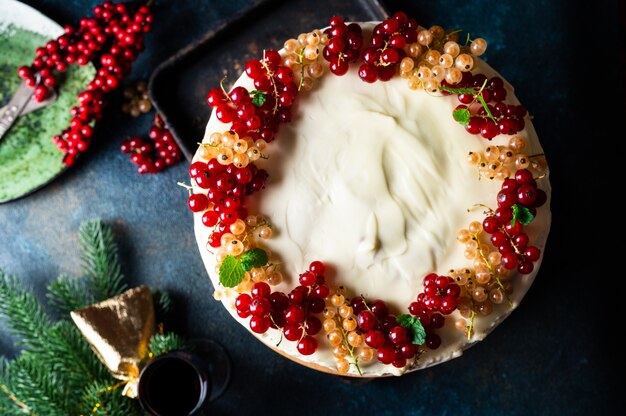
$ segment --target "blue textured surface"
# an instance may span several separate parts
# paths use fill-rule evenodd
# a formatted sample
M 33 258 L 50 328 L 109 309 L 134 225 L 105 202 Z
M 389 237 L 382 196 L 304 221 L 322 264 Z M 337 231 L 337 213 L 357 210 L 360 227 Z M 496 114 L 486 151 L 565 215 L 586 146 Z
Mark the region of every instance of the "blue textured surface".
M 624 363 L 613 335 L 624 328 L 612 321 L 623 293 L 617 286 L 612 290 L 592 278 L 602 269 L 622 270 L 595 257 L 593 234 L 579 235 L 586 213 L 596 209 L 592 175 L 582 176 L 581 166 L 590 166 L 592 138 L 600 138 L 594 128 L 600 120 L 616 120 L 619 107 L 604 107 L 593 104 L 606 90 L 590 86 L 606 83 L 619 99 L 624 98 L 623 67 L 624 35 L 619 26 L 619 1 L 598 1 L 579 6 L 567 0 L 522 2 L 506 1 L 420 1 L 388 1 L 390 10 L 407 9 L 425 26 L 433 24 L 462 28 L 489 40 L 488 61 L 516 86 L 518 97 L 529 109 L 549 159 L 553 189 L 553 226 L 541 271 L 521 306 L 492 334 L 459 359 L 406 376 L 358 383 L 308 370 L 268 350 L 228 317 L 221 305 L 210 297 L 212 291 L 194 242 L 191 214 L 185 209 L 185 193 L 175 182 L 186 179 L 186 165 L 182 163 L 160 175 L 139 177 L 125 155 L 119 152 L 119 143 L 129 134 L 146 134 L 150 117 L 133 120 L 118 113 L 114 103 L 97 129 L 96 145 L 79 163 L 51 185 L 22 200 L 0 206 L 0 264 L 6 271 L 20 276 L 39 291 L 60 273 L 78 274 L 77 229 L 82 221 L 97 217 L 113 223 L 122 245 L 122 259 L 131 285 L 144 283 L 170 291 L 174 295 L 178 329 L 192 336 L 210 336 L 226 346 L 234 360 L 233 381 L 226 394 L 212 405 L 215 414 L 382 414 L 443 415 L 496 414 L 518 415 L 535 414 L 623 414 L 626 405 L 623 384 Z M 155 26 L 130 78 L 147 78 L 154 66 L 247 3 L 243 0 L 210 3 L 187 0 L 160 0 L 155 9 Z M 28 2 L 61 23 L 71 22 L 88 13 L 95 1 L 40 0 Z M 0 352 L 11 356 L 15 351 L 12 339 L 0 336 Z M 595 82 L 591 73 L 600 69 L 608 73 Z M 600 279 L 615 279 L 611 274 Z

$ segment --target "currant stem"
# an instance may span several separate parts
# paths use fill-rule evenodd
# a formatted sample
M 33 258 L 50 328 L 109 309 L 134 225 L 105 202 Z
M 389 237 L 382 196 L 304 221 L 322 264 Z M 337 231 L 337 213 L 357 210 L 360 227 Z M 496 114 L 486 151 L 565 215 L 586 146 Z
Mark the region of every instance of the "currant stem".
M 467 337 L 468 341 L 470 341 L 474 331 L 474 321 L 476 313 L 472 309 L 471 314 L 469 320 L 469 325 L 465 328 L 467 328 Z
M 344 347 L 348 350 L 349 354 L 353 361 L 353 364 L 356 368 L 360 376 L 362 376 L 363 375 L 358 364 L 358 357 L 355 357 L 354 352 L 354 347 L 351 346 L 347 341 L 347 336 L 345 331 L 341 325 L 340 324 L 339 328 L 342 334 L 342 340 Z
M 192 195 L 193 193 L 193 187 L 182 182 L 177 182 L 177 186 L 178 185 L 186 189 L 189 193 L 189 195 Z

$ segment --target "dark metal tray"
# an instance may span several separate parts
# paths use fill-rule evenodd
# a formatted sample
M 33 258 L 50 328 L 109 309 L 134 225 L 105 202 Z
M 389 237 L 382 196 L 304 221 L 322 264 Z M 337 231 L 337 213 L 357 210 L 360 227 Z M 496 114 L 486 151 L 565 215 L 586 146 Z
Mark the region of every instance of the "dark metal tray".
M 333 0 L 294 0 L 290 1 L 270 0 L 257 0 L 253 5 L 219 24 L 199 39 L 163 62 L 155 70 L 149 80 L 149 92 L 154 105 L 175 137 L 186 157 L 190 160 L 203 137 L 206 124 L 211 112 L 205 101 L 206 94 L 212 88 L 216 87 L 225 76 L 224 86 L 229 89 L 231 84 L 239 77 L 247 60 L 261 57 L 263 49 L 280 49 L 284 41 L 301 33 L 327 26 L 332 15 L 340 15 L 347 20 L 358 21 L 380 20 L 388 15 L 384 6 L 376 0 L 343 1 Z

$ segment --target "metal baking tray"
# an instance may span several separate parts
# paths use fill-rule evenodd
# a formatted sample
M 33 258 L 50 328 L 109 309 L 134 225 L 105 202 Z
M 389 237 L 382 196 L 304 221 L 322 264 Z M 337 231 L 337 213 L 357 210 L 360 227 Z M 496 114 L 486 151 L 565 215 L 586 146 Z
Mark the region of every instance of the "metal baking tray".
M 256 0 L 252 5 L 218 24 L 203 36 L 161 63 L 152 74 L 149 81 L 149 93 L 156 109 L 161 114 L 187 159 L 191 159 L 203 137 L 206 124 L 211 112 L 205 100 L 207 92 L 218 85 L 225 76 L 224 85 L 228 90 L 240 75 L 247 60 L 260 58 L 264 49 L 280 49 L 285 40 L 296 36 L 300 33 L 327 26 L 332 15 L 339 15 L 350 21 L 371 21 L 384 19 L 388 14 L 384 6 L 376 0 L 341 1 L 335 0 L 293 0 L 289 1 L 273 0 Z

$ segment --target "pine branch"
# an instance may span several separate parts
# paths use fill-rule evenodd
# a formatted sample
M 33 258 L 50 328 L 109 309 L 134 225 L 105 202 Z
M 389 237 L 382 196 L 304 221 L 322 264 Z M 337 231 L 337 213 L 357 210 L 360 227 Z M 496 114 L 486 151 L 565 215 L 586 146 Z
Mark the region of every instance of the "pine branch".
M 44 336 L 47 328 L 51 323 L 43 308 L 32 293 L 27 292 L 22 289 L 13 276 L 7 275 L 0 268 L 0 314 L 6 318 L 5 321 L 11 332 L 21 339 L 21 343 L 28 346 L 41 349 L 46 347 L 46 341 Z
M 12 390 L 12 386 L 10 374 L 13 363 L 14 362 L 6 360 L 4 357 L 0 357 L 0 414 L 4 416 L 16 416 L 33 415 L 29 408 L 16 397 Z
M 152 336 L 149 342 L 149 349 L 154 356 L 161 355 L 170 351 L 184 349 L 189 349 L 189 346 L 185 340 L 180 336 L 174 333 L 169 333 L 165 334 L 156 334 Z
M 161 322 L 172 310 L 172 301 L 170 296 L 168 292 L 159 290 L 152 290 L 152 294 L 154 303 L 155 310 L 155 314 L 157 321 Z
M 55 373 L 62 377 L 69 391 L 76 391 L 88 383 L 95 381 L 111 380 L 110 375 L 94 353 L 75 325 L 68 321 L 59 321 L 46 332 L 47 337 L 45 350 L 32 351 L 41 364 L 49 366 Z
M 117 295 L 125 291 L 128 287 L 123 282 L 123 278 L 117 252 L 117 248 L 111 227 L 103 223 L 99 220 L 93 220 L 85 223 L 80 227 L 79 236 L 82 252 L 82 258 L 84 270 L 91 285 L 92 285 L 96 301 L 104 300 Z
M 82 403 L 81 414 L 97 416 L 125 416 L 142 415 L 143 413 L 136 401 L 128 398 L 121 394 L 121 387 L 116 389 L 112 389 L 113 384 L 99 383 L 93 383 L 84 388 L 81 401 Z
M 5 275 L 0 269 L 0 312 L 6 318 L 5 322 L 29 349 L 29 354 L 44 368 L 50 369 L 59 375 L 67 378 L 68 390 L 79 388 L 92 381 L 101 380 L 107 375 L 106 370 L 93 353 L 87 343 L 74 325 L 68 321 L 61 321 L 53 325 L 42 307 L 33 294 L 21 288 L 14 277 Z
M 62 319 L 69 319 L 71 311 L 77 310 L 94 303 L 94 299 L 89 294 L 85 287 L 84 280 L 77 279 L 66 275 L 62 275 L 55 281 L 53 281 L 48 284 L 46 296 L 49 302 L 58 312 Z
M 11 380 L 11 391 L 20 402 L 27 404 L 31 412 L 38 415 L 55 416 L 61 416 L 75 414 L 74 403 L 76 402 L 75 397 L 66 395 L 58 389 L 58 384 L 59 380 L 55 373 L 50 372 L 47 368 L 41 366 L 35 357 L 27 351 L 24 351 L 12 364 L 9 368 L 9 376 Z

